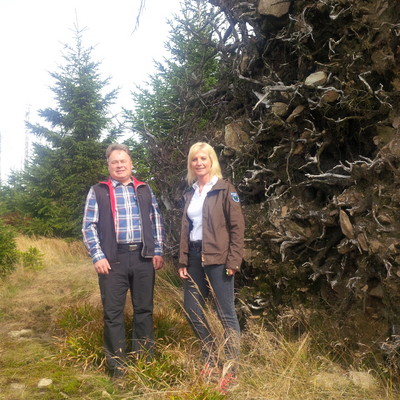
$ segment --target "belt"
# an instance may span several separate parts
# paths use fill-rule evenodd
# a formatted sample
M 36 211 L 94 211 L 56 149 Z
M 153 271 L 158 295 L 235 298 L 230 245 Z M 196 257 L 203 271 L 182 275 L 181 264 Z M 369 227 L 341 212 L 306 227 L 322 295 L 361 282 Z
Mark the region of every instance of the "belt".
M 190 241 L 189 244 L 189 249 L 193 249 L 200 250 L 202 249 L 202 241 L 200 240 L 196 241 Z
M 130 244 L 118 244 L 117 247 L 119 251 L 126 251 L 131 252 L 139 250 L 142 248 L 142 243 L 132 243 Z

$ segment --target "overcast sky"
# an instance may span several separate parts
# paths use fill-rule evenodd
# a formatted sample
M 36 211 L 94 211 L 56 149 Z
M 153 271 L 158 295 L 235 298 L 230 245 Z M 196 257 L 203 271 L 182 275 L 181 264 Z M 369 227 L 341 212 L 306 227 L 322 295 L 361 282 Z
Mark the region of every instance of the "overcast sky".
M 1 177 L 4 182 L 10 169 L 20 169 L 23 163 L 25 136 L 24 119 L 28 111 L 30 122 L 40 122 L 36 112 L 40 109 L 53 106 L 53 92 L 49 89 L 54 83 L 48 72 L 58 72 L 57 66 L 63 64 L 62 54 L 63 44 L 74 44 L 74 27 L 77 21 L 81 29 L 86 28 L 83 38 L 85 47 L 94 46 L 93 60 L 102 62 L 99 70 L 103 78 L 110 76 L 111 80 L 108 89 L 121 88 L 118 103 L 125 108 L 133 107 L 130 94 L 134 87 L 147 79 L 148 73 L 153 72 L 153 59 L 161 61 L 164 54 L 164 43 L 167 38 L 169 28 L 166 23 L 166 19 L 177 13 L 180 7 L 180 0 L 146 0 L 146 6 L 141 18 L 139 28 L 134 32 L 135 23 L 141 0 L 0 0 L 0 119 L 1 147 Z

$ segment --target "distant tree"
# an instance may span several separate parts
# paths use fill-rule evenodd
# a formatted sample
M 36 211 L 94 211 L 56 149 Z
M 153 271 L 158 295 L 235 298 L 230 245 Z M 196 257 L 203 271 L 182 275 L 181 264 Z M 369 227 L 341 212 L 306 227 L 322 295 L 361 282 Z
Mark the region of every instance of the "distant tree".
M 0 221 L 0 278 L 12 272 L 18 259 L 18 254 L 17 247 L 15 239 L 15 231 L 10 227 L 5 224 L 1 218 Z
M 209 140 L 213 133 L 208 129 L 215 118 L 216 104 L 221 101 L 215 88 L 220 78 L 220 67 L 217 50 L 216 27 L 219 17 L 208 3 L 186 0 L 182 6 L 181 14 L 169 22 L 171 28 L 169 38 L 165 45 L 170 55 L 161 62 L 156 62 L 156 73 L 149 77 L 147 86 L 137 88 L 133 95 L 136 109 L 126 112 L 127 121 L 134 133 L 138 134 L 146 150 L 147 164 L 154 179 L 154 184 L 166 209 L 167 228 L 174 224 L 174 208 L 185 187 L 186 155 L 190 145 L 199 140 Z M 172 238 L 174 234 L 173 229 L 167 237 Z
M 154 177 L 152 176 L 148 162 L 148 152 L 146 147 L 143 142 L 142 142 L 136 138 L 130 138 L 123 142 L 129 147 L 131 155 L 133 168 L 133 175 L 140 180 L 148 182 L 154 186 Z
M 33 155 L 23 174 L 13 175 L 9 181 L 7 208 L 15 213 L 28 217 L 30 233 L 62 236 L 79 236 L 80 226 L 85 198 L 88 187 L 106 174 L 104 155 L 106 145 L 115 140 L 121 129 L 113 125 L 109 110 L 117 94 L 117 90 L 104 93 L 110 78 L 102 79 L 99 74 L 99 63 L 92 60 L 93 47 L 85 48 L 82 43 L 82 30 L 75 28 L 75 46 L 65 45 L 63 56 L 64 64 L 59 67 L 59 71 L 50 73 L 56 84 L 50 89 L 54 92 L 57 106 L 39 111 L 39 115 L 47 122 L 47 126 L 27 123 L 27 127 L 39 139 L 33 146 Z

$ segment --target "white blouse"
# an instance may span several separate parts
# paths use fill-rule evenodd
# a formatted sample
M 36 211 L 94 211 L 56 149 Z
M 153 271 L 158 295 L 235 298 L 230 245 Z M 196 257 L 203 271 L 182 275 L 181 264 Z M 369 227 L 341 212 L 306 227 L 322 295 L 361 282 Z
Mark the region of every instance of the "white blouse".
M 190 203 L 187 210 L 187 215 L 192 222 L 193 226 L 190 232 L 190 241 L 195 241 L 202 240 L 202 226 L 203 206 L 205 198 L 207 194 L 212 188 L 218 180 L 218 177 L 214 176 L 208 183 L 204 185 L 201 194 L 199 191 L 199 186 L 197 182 L 192 185 L 195 190 Z

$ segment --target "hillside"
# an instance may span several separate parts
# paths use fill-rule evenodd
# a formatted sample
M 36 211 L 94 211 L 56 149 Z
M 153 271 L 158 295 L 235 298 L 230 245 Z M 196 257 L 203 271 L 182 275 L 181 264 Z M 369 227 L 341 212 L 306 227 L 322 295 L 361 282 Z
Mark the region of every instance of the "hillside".
M 158 341 L 156 360 L 149 364 L 132 366 L 124 382 L 117 384 L 106 376 L 101 365 L 101 316 L 96 278 L 80 243 L 67 243 L 54 239 L 30 239 L 19 237 L 18 242 L 19 249 L 25 251 L 32 246 L 38 248 L 44 255 L 43 269 L 27 270 L 19 267 L 16 272 L 0 283 L 0 389 L 0 399 L 8 400 L 27 399 L 167 399 L 171 400 L 222 399 L 213 386 L 201 381 L 198 375 L 198 348 L 180 308 L 181 291 L 173 269 L 158 273 L 155 316 Z M 393 388 L 390 378 L 384 371 L 361 365 L 358 360 L 359 355 L 350 351 L 335 360 L 319 345 L 317 327 L 310 326 L 309 331 L 293 339 L 282 334 L 278 326 L 269 325 L 267 320 L 250 318 L 247 314 L 246 328 L 243 333 L 240 385 L 228 398 L 261 400 L 296 399 L 397 399 L 399 395 Z M 211 323 L 214 317 L 209 313 Z

